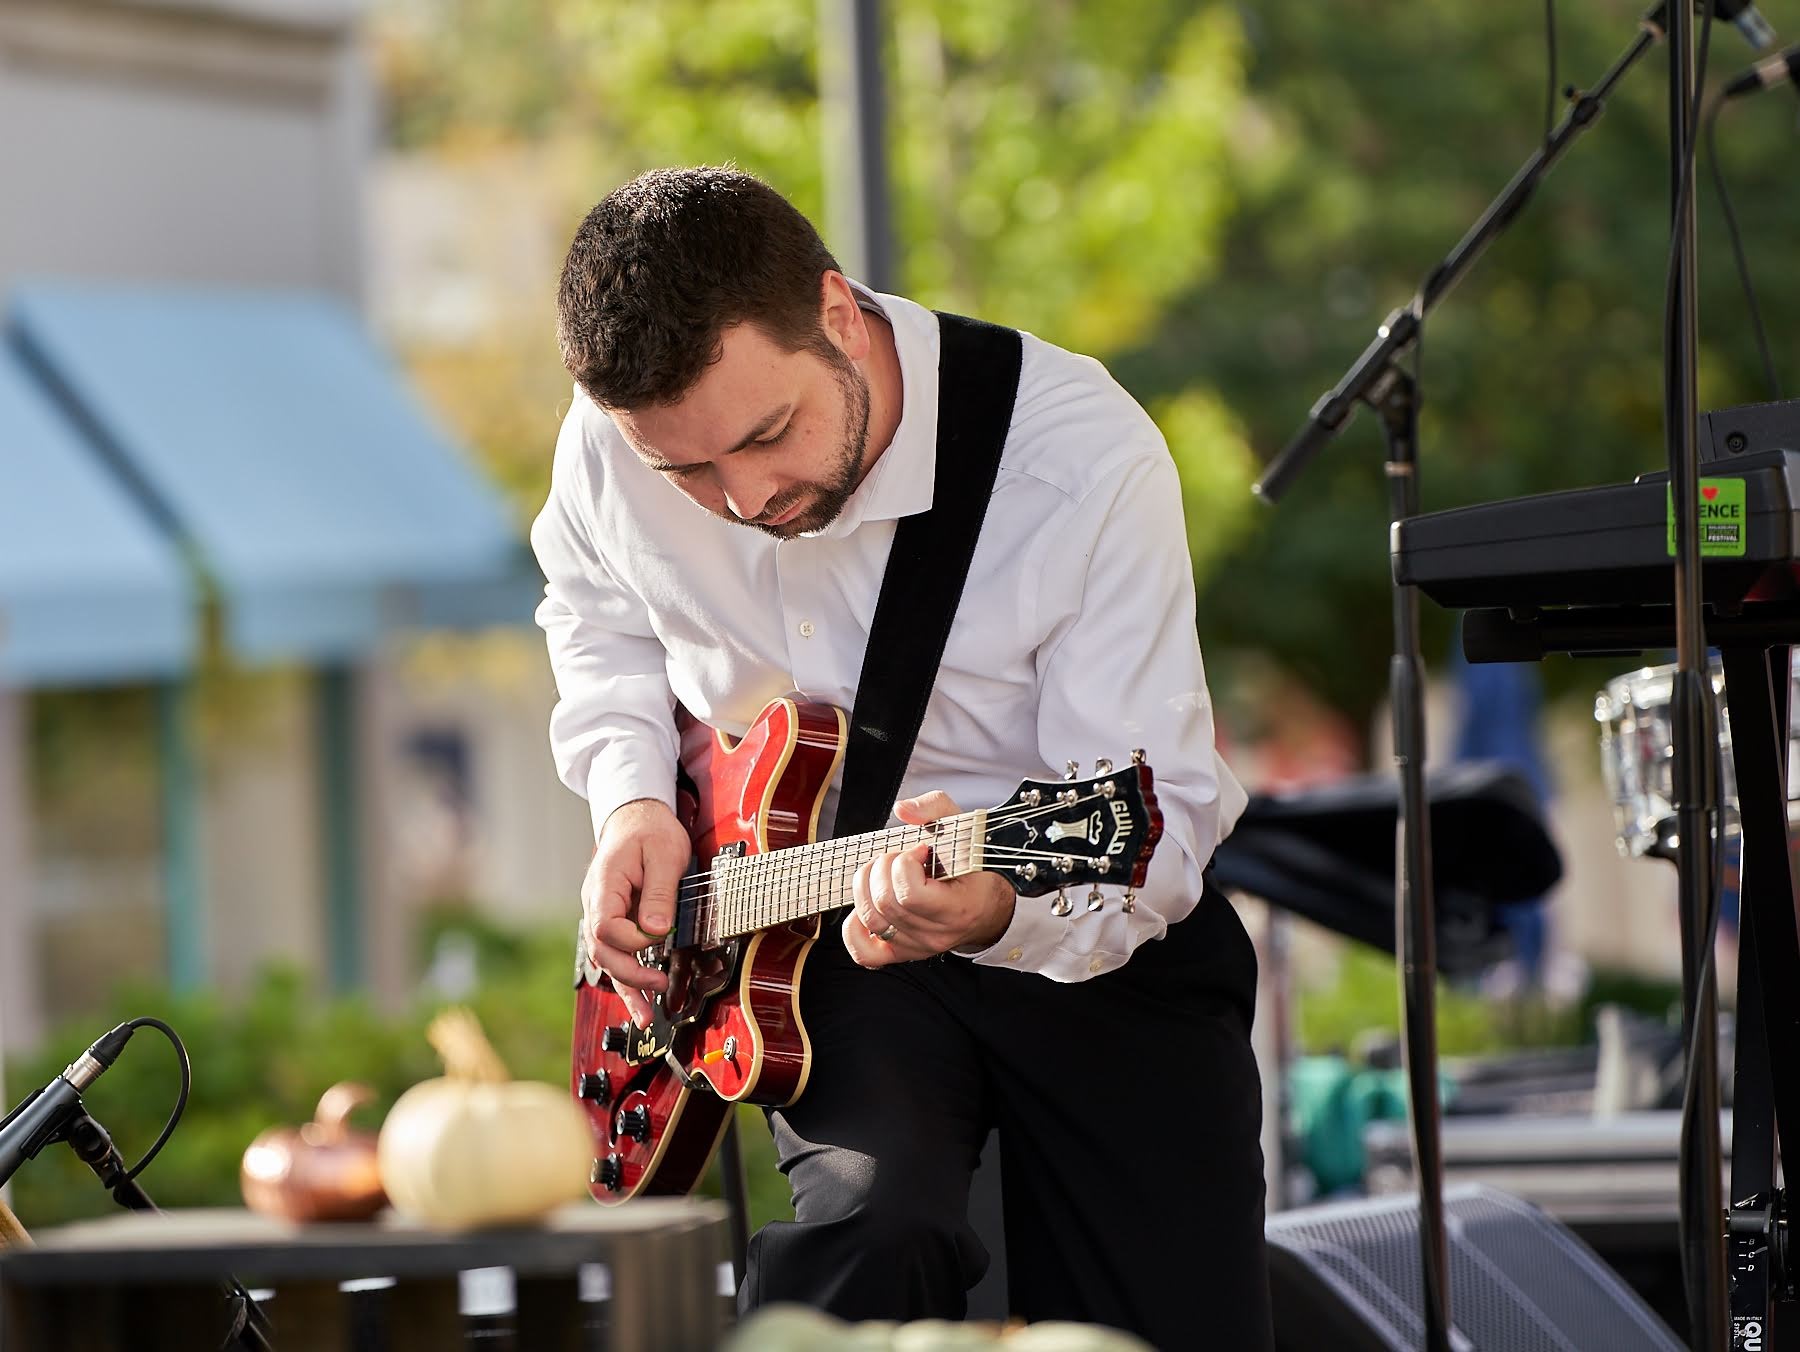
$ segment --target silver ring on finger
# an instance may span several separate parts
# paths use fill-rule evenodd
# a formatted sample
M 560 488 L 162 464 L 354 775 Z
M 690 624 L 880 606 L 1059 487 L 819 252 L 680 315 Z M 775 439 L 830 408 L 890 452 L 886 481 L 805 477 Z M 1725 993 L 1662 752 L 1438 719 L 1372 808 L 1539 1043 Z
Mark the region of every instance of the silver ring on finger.
M 876 940 L 886 943 L 892 942 L 897 934 L 897 925 L 889 923 L 886 928 L 872 936 Z

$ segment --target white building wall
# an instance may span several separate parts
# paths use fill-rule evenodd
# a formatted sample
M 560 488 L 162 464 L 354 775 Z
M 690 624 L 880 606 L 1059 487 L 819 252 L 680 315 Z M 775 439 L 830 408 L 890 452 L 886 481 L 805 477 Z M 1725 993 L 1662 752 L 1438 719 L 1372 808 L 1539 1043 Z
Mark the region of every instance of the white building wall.
M 66 0 L 4 0 L 0 10 L 0 180 L 10 209 L 0 212 L 0 286 L 33 275 L 325 288 L 356 301 L 362 290 L 361 176 L 372 140 L 371 95 L 355 28 L 322 23 L 260 22 L 226 11 L 239 7 L 83 3 Z M 245 12 L 281 11 L 282 6 L 244 6 Z M 341 4 L 318 7 L 322 17 L 344 8 Z
M 359 306 L 364 292 L 364 178 L 375 138 L 374 94 L 358 22 L 366 0 L 0 0 L 0 296 L 21 279 L 44 278 L 325 290 Z M 270 957 L 318 966 L 324 943 L 311 708 L 304 682 L 274 679 L 254 695 L 261 715 L 207 739 L 201 833 L 211 979 L 238 986 Z M 130 956 L 111 976 L 142 976 L 154 969 L 162 905 L 155 854 L 122 858 L 31 840 L 26 809 L 0 792 L 0 937 L 6 1043 L 32 1041 L 45 1013 L 89 1005 L 99 992 L 56 979 L 100 935 L 131 935 Z M 0 738 L 0 782 L 27 796 L 22 739 Z M 384 877 L 381 833 L 365 831 L 373 877 Z M 11 706 L 15 733 L 27 708 L 22 695 Z M 373 912 L 385 899 L 372 893 L 364 903 Z

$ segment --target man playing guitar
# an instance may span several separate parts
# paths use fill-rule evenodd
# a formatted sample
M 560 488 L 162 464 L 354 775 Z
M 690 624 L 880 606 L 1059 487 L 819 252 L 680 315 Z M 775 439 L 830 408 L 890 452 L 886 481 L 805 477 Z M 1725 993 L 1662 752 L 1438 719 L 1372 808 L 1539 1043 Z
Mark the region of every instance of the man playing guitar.
M 1099 364 L 1025 334 L 1018 387 L 991 500 L 894 815 L 915 828 L 1004 798 L 1021 777 L 1059 777 L 1064 762 L 1149 749 L 1165 833 L 1133 901 L 1047 906 L 986 868 L 942 878 L 927 844 L 882 852 L 854 870 L 852 909 L 815 944 L 800 992 L 811 1062 L 797 1098 L 769 1116 L 796 1213 L 755 1236 L 739 1305 L 798 1300 L 847 1318 L 959 1318 L 989 1259 L 966 1221 L 970 1175 L 991 1128 L 1002 1144 L 1010 1308 L 1027 1319 L 1085 1319 L 1135 1331 L 1161 1348 L 1269 1346 L 1258 1075 L 1248 1044 L 1256 969 L 1248 936 L 1203 869 L 1244 805 L 1244 792 L 1215 752 L 1178 476 L 1158 429 Z M 853 707 L 895 524 L 932 506 L 938 471 L 940 317 L 847 280 L 806 219 L 764 183 L 730 169 L 650 172 L 609 194 L 578 228 L 559 285 L 559 341 L 576 389 L 557 444 L 550 495 L 531 536 L 549 585 L 540 612 L 561 694 L 550 727 L 559 773 L 591 805 L 598 847 L 581 888 L 587 956 L 647 1027 L 669 987 L 668 971 L 642 957 L 669 933 L 695 841 L 675 813 L 677 766 L 704 760 L 718 733 L 741 738 L 769 702 L 796 691 L 810 705 Z M 822 791 L 821 828 L 836 813 L 836 785 Z

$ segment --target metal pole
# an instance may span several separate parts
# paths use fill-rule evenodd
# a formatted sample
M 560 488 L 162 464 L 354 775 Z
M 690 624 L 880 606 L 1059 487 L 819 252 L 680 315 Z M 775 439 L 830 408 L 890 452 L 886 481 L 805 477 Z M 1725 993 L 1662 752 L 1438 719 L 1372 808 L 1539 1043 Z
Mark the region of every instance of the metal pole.
M 322 868 L 325 886 L 325 939 L 331 990 L 341 993 L 360 988 L 363 978 L 363 907 L 356 695 L 357 674 L 349 665 L 325 664 L 314 675 L 314 710 Z
M 35 1019 L 37 1001 L 34 976 L 35 933 L 33 898 L 25 824 L 30 796 L 25 751 L 27 740 L 24 729 L 26 695 L 22 691 L 0 685 L 0 1103 L 11 1102 L 6 1093 L 6 1060 L 9 1041 L 32 1042 L 12 1025 L 14 1018 L 27 1012 Z M 0 1248 L 8 1243 L 5 1206 L 10 1200 L 9 1184 L 0 1184 Z
M 201 826 L 203 793 L 194 678 L 177 675 L 157 686 L 158 731 L 163 833 L 163 887 L 165 900 L 167 968 L 171 987 L 180 993 L 202 988 L 208 980 L 209 956 L 206 927 L 205 868 Z
M 1446 1220 L 1443 1207 L 1443 1176 L 1435 1019 L 1435 890 L 1432 869 L 1429 798 L 1425 781 L 1426 743 L 1424 666 L 1420 649 L 1418 592 L 1415 587 L 1393 584 L 1394 651 L 1389 665 L 1395 765 L 1401 792 L 1397 846 L 1396 949 L 1403 1033 L 1402 1041 L 1419 1209 L 1419 1239 L 1426 1352 L 1450 1352 L 1451 1304 Z M 1378 385 L 1375 399 L 1386 437 L 1391 522 L 1403 522 L 1418 513 L 1420 496 L 1417 432 L 1420 392 L 1412 376 L 1396 364 Z
M 1682 190 L 1694 149 L 1695 44 L 1693 7 L 1683 2 L 1669 6 L 1669 100 L 1673 251 L 1675 259 L 1674 305 L 1665 358 L 1665 427 L 1676 543 L 1674 578 L 1678 670 L 1673 691 L 1675 809 L 1679 836 L 1679 892 L 1683 977 L 1683 1032 L 1688 1051 L 1681 1145 L 1681 1232 L 1684 1276 L 1693 1348 L 1726 1352 L 1728 1299 L 1724 1237 L 1725 1220 L 1721 1168 L 1716 994 L 1710 960 L 1717 789 L 1717 726 L 1704 636 L 1697 500 L 1697 318 L 1694 192 Z
M 882 8 L 879 0 L 820 0 L 820 72 L 828 241 L 847 272 L 877 291 L 892 291 L 897 283 L 885 139 L 885 106 L 882 61 Z

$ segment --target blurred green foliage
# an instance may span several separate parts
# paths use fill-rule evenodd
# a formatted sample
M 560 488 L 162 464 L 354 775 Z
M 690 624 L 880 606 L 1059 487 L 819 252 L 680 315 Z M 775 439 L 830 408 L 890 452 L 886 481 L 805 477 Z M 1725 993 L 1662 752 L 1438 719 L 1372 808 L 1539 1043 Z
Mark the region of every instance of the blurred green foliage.
M 1244 26 L 1231 6 L 1155 0 L 1127 7 L 998 0 L 974 6 L 942 0 L 902 0 L 887 7 L 891 160 L 903 289 L 929 305 L 1004 319 L 1066 346 L 1105 357 L 1151 339 L 1172 303 L 1212 279 L 1239 190 L 1231 143 L 1244 118 Z M 579 148 L 557 160 L 582 178 L 565 230 L 604 192 L 634 173 L 661 164 L 731 161 L 770 180 L 825 230 L 817 0 L 665 0 L 652 6 L 609 0 L 534 0 L 528 5 L 455 0 L 429 7 L 390 2 L 377 19 L 378 51 L 398 144 L 450 156 L 465 148 L 553 139 Z M 530 436 L 501 400 L 480 399 L 470 381 L 510 381 L 521 404 L 541 409 L 546 400 L 534 377 L 497 361 L 433 351 L 414 354 L 415 371 L 449 403 L 529 511 L 543 500 L 553 426 Z M 1254 466 L 1240 421 L 1207 385 L 1182 382 L 1139 392 L 1159 415 L 1195 498 L 1246 502 Z M 1211 564 L 1249 527 L 1248 513 L 1191 512 L 1195 557 Z M 551 278 L 536 323 L 553 328 Z
M 1134 390 L 1204 380 L 1244 421 L 1259 456 L 1273 455 L 1297 429 L 1316 396 L 1331 385 L 1500 190 L 1542 137 L 1546 63 L 1541 11 L 1430 0 L 1401 12 L 1363 0 L 1324 6 L 1281 0 L 1245 8 L 1249 100 L 1258 113 L 1264 171 L 1248 181 L 1226 229 L 1218 275 L 1170 307 L 1155 338 L 1114 363 Z M 1429 319 L 1423 344 L 1422 488 L 1426 510 L 1628 478 L 1663 464 L 1661 334 L 1668 214 L 1665 52 L 1655 48 L 1621 84 L 1600 121 L 1574 145 L 1521 216 Z M 1386 495 L 1378 427 L 1366 410 L 1273 512 L 1266 512 L 1201 589 L 1201 636 L 1213 649 L 1270 649 L 1334 705 L 1363 720 L 1384 688 L 1390 641 Z M 1795 333 L 1778 325 L 1797 284 L 1770 256 L 1791 215 L 1794 118 L 1790 99 L 1735 103 L 1722 123 L 1721 148 L 1767 315 L 1776 316 L 1776 366 L 1794 371 Z M 1714 407 L 1766 398 L 1708 178 L 1697 188 L 1701 221 L 1701 405 Z M 1636 36 L 1640 3 L 1556 5 L 1562 83 L 1593 83 Z M 1713 35 L 1710 83 L 1716 87 L 1749 53 L 1723 24 Z M 1552 684 L 1592 691 L 1595 667 L 1563 661 L 1546 667 Z M 1447 651 L 1453 617 L 1426 605 L 1428 658 Z
M 1592 1041 L 1595 1013 L 1603 1005 L 1619 1005 L 1654 1019 L 1678 1021 L 1680 993 L 1677 981 L 1603 969 L 1593 972 L 1583 996 L 1574 1003 L 1553 1006 L 1537 996 L 1495 1000 L 1472 989 L 1439 982 L 1436 993 L 1438 1052 L 1443 1057 L 1478 1056 L 1514 1048 L 1574 1045 Z M 1393 958 L 1360 945 L 1346 944 L 1334 979 L 1296 994 L 1296 1052 L 1307 1055 L 1341 1055 L 1357 1059 L 1371 1041 L 1399 1042 L 1400 992 Z
M 1273 512 L 1248 499 L 1255 458 L 1270 456 L 1529 155 L 1544 132 L 1546 53 L 1541 12 L 1425 0 L 1400 12 L 1372 1 L 1084 5 L 1072 0 L 889 0 L 886 67 L 902 290 L 929 304 L 969 310 L 1101 357 L 1162 422 L 1186 478 L 1204 638 L 1216 680 L 1229 681 L 1232 652 L 1270 653 L 1363 727 L 1385 686 L 1389 615 L 1385 487 L 1375 420 L 1363 415 Z M 1668 209 L 1664 55 L 1646 56 L 1503 240 L 1434 315 L 1424 340 L 1424 492 L 1426 509 L 1625 478 L 1662 462 L 1660 339 Z M 589 203 L 629 174 L 654 165 L 732 159 L 772 181 L 818 220 L 823 206 L 816 0 L 669 0 L 650 6 L 623 0 L 388 0 L 378 14 L 379 51 L 398 143 L 431 151 L 558 138 L 575 145 L 573 200 Z M 1792 105 L 1776 96 L 1732 106 L 1721 143 L 1783 371 L 1794 368 L 1795 335 L 1778 330 L 1800 286 L 1768 257 L 1791 212 Z M 1701 178 L 1702 406 L 1765 398 L 1709 183 Z M 1557 6 L 1562 83 L 1592 83 L 1635 37 L 1642 0 Z M 1721 24 L 1711 48 L 1714 87 L 1747 58 L 1736 35 Z M 1452 618 L 1427 607 L 1429 655 L 1446 650 Z M 1591 669 L 1561 664 L 1561 682 L 1591 690 Z M 510 475 L 529 502 L 543 468 Z M 547 465 L 548 428 L 531 461 Z
M 338 1080 L 359 1080 L 376 1091 L 376 1101 L 360 1110 L 352 1121 L 373 1131 L 403 1090 L 442 1071 L 423 1031 L 439 1001 L 385 1014 L 359 998 L 319 998 L 293 968 L 272 968 L 239 999 L 208 993 L 178 996 L 148 985 L 121 991 L 110 1007 L 58 1030 L 33 1057 L 8 1062 L 5 1091 L 8 1104 L 51 1079 L 107 1027 L 145 1013 L 168 1021 L 186 1044 L 194 1069 L 191 1097 L 179 1128 L 140 1180 L 157 1203 L 168 1206 L 241 1205 L 237 1171 L 245 1148 L 265 1128 L 309 1121 L 320 1094 Z M 474 949 L 480 985 L 459 1003 L 472 1009 L 514 1076 L 566 1084 L 573 1008 L 569 930 L 515 932 L 460 911 L 437 914 L 423 930 L 427 945 L 450 933 L 466 936 Z M 179 1071 L 172 1047 L 153 1029 L 139 1029 L 116 1065 L 86 1095 L 87 1105 L 131 1164 L 151 1145 L 176 1097 Z M 61 1145 L 46 1150 L 14 1176 L 14 1209 L 28 1228 L 109 1212 L 113 1204 L 89 1170 Z M 792 1214 L 784 1181 L 774 1169 L 772 1143 L 758 1110 L 744 1109 L 740 1118 L 756 1223 Z M 705 1190 L 717 1194 L 716 1176 Z
M 341 1080 L 360 1080 L 376 1091 L 376 1101 L 358 1112 L 355 1122 L 373 1131 L 401 1091 L 441 1071 L 423 1031 L 441 1001 L 387 1014 L 358 999 L 317 997 L 295 969 L 272 968 L 240 999 L 205 993 L 177 997 L 150 985 L 122 991 L 109 1008 L 62 1028 L 32 1057 L 7 1063 L 7 1103 L 49 1080 L 106 1028 L 129 1017 L 150 1013 L 174 1025 L 196 1067 L 191 1099 L 181 1125 L 141 1181 L 158 1203 L 170 1206 L 237 1205 L 239 1162 L 248 1143 L 267 1127 L 306 1121 L 323 1090 Z M 459 1003 L 473 1009 L 514 1076 L 565 1083 L 572 1008 L 567 930 L 511 930 L 463 910 L 435 914 L 422 929 L 422 954 L 452 934 L 472 946 L 480 985 Z M 1489 1000 L 1443 985 L 1438 993 L 1438 1047 L 1444 1056 L 1477 1055 L 1511 1047 L 1568 1044 L 1590 1037 L 1593 1008 L 1611 1001 L 1665 1018 L 1679 999 L 1674 983 L 1600 972 L 1581 1004 L 1564 1009 Z M 1297 1049 L 1305 1054 L 1352 1053 L 1383 1032 L 1397 1035 L 1397 993 L 1391 960 L 1363 948 L 1348 946 L 1335 981 L 1297 997 Z M 87 1095 L 88 1106 L 132 1163 L 153 1140 L 174 1100 L 178 1073 L 172 1049 L 154 1030 L 142 1029 L 119 1061 Z M 105 1213 L 113 1206 L 92 1175 L 66 1148 L 56 1145 L 25 1166 L 14 1179 L 15 1209 L 29 1228 Z M 740 1109 L 754 1225 L 793 1215 L 785 1182 L 775 1168 L 772 1143 L 759 1109 Z M 703 1191 L 718 1193 L 716 1166 Z
M 1160 420 L 1182 469 L 1209 667 L 1228 684 L 1235 653 L 1269 654 L 1363 727 L 1385 684 L 1389 640 L 1385 493 L 1376 428 L 1365 413 L 1273 512 L 1247 497 L 1257 458 L 1270 456 L 1529 154 L 1542 134 L 1546 50 L 1537 11 L 1436 0 L 1410 4 L 1146 0 L 1130 7 L 1061 0 L 889 0 L 886 63 L 901 289 L 925 303 L 982 314 L 1100 357 Z M 817 0 L 382 0 L 374 23 L 392 143 L 429 154 L 549 144 L 571 232 L 581 210 L 630 174 L 658 164 L 733 161 L 768 178 L 824 224 Z M 1660 328 L 1668 198 L 1663 54 L 1649 55 L 1509 232 L 1431 319 L 1423 347 L 1425 504 L 1428 509 L 1629 477 L 1661 462 Z M 233 1202 L 241 1149 L 266 1125 L 303 1121 L 327 1084 L 353 1076 L 377 1088 L 370 1124 L 408 1083 L 435 1073 L 422 1007 L 390 1016 L 357 1001 L 319 999 L 296 972 L 273 971 L 241 1000 L 137 988 L 9 1069 L 9 1098 L 47 1079 L 110 1022 L 140 1012 L 167 1017 L 189 1042 L 199 1071 L 187 1119 L 144 1182 L 168 1204 Z M 545 277 L 531 345 L 497 333 L 488 345 L 430 354 L 437 389 L 526 513 L 542 501 L 562 377 L 551 344 L 553 279 Z M 475 942 L 483 983 L 470 1000 L 516 1074 L 563 1080 L 569 1023 L 567 934 L 513 935 L 462 916 L 434 922 Z M 1779 94 L 1732 107 L 1721 144 L 1782 372 L 1794 369 L 1795 337 L 1779 323 L 1800 298 L 1800 280 L 1769 264 L 1791 214 L 1792 105 Z M 54 802 L 150 795 L 148 697 L 134 692 L 48 704 L 34 726 L 37 791 Z M 1709 180 L 1701 178 L 1702 406 L 1764 398 Z M 173 1057 L 147 1032 L 92 1094 L 91 1105 L 133 1159 L 153 1137 L 174 1091 Z M 1355 953 L 1337 986 L 1301 1000 L 1300 1042 L 1322 1050 L 1396 1023 L 1394 977 L 1386 960 Z M 1499 1009 L 1451 990 L 1440 996 L 1440 1048 L 1448 1055 L 1585 1036 L 1586 1013 Z M 1591 82 L 1633 38 L 1642 0 L 1557 6 L 1563 81 Z M 109 1205 L 85 1170 L 57 1149 L 18 1176 L 17 1205 L 28 1225 L 99 1211 Z M 759 1117 L 747 1114 L 759 1220 L 786 1210 Z M 109 742 L 125 788 L 106 796 L 71 768 L 77 740 Z M 1733 33 L 1713 41 L 1713 86 L 1745 59 Z M 84 839 L 148 843 L 68 812 Z M 1428 657 L 1445 651 L 1450 619 L 1427 607 Z M 1591 691 L 1593 671 L 1564 664 L 1562 680 Z M 1652 986 L 1632 1003 L 1664 1008 L 1670 992 Z M 1592 1001 L 1622 993 L 1601 978 Z

